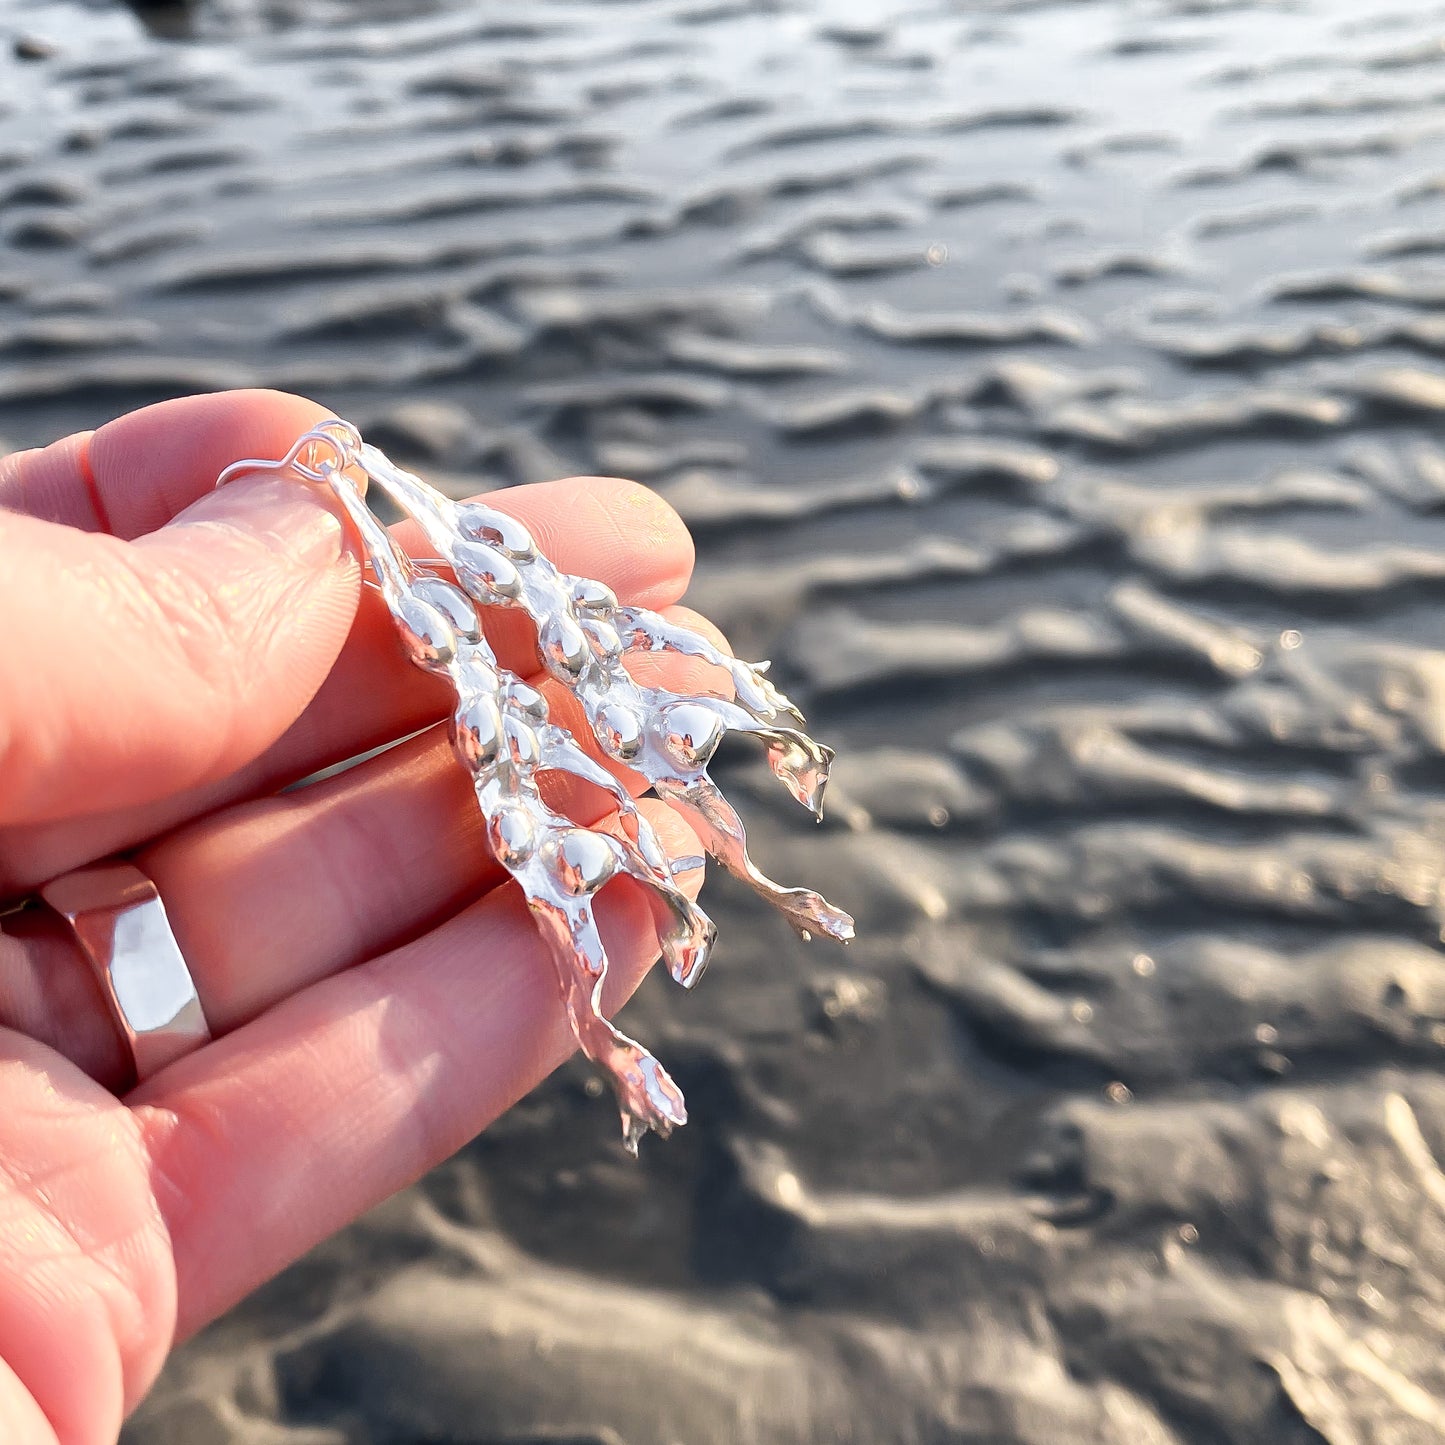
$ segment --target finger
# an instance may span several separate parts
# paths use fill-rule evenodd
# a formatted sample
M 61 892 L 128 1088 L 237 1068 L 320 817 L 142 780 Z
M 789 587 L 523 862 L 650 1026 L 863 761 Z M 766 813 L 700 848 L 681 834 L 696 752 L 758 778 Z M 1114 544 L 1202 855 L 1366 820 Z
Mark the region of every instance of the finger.
M 551 960 L 515 886 L 496 890 L 426 938 L 313 986 L 224 1039 L 168 1068 L 130 1097 L 151 1156 L 157 1199 L 174 1245 L 180 1300 L 179 1337 L 189 1334 L 341 1225 L 449 1156 L 574 1051 Z M 598 898 L 597 914 L 612 961 L 605 997 L 610 1010 L 629 995 L 658 951 L 652 916 L 640 890 L 621 879 Z M 664 841 L 675 855 L 695 852 L 697 840 L 670 814 Z
M 84 430 L 61 439 L 46 447 L 12 452 L 0 458 L 0 508 L 90 531 L 106 530 L 99 525 L 100 506 L 92 497 L 88 450 L 94 432 Z
M 449 710 L 446 686 L 418 672 L 401 655 L 390 620 L 378 599 L 367 593 L 348 639 L 329 676 L 299 719 L 263 755 L 220 780 L 201 783 L 150 803 L 94 812 L 81 823 L 69 820 L 0 829 L 0 898 L 18 893 L 90 859 L 124 848 L 231 801 L 272 791 L 312 772 L 427 726 Z M 559 567 L 596 576 L 628 601 L 657 607 L 682 594 L 690 575 L 693 552 L 687 531 L 668 504 L 635 484 L 613 479 L 583 478 L 516 488 L 490 497 L 488 501 L 522 520 L 542 541 Z M 513 618 L 503 630 L 497 609 L 486 610 L 489 637 L 495 628 L 502 662 L 514 671 L 529 671 L 536 657 L 531 625 Z
M 139 803 L 229 772 L 267 746 L 296 719 L 328 672 L 349 632 L 358 592 L 359 568 L 342 521 L 320 490 L 271 476 L 253 476 L 203 498 L 170 524 L 131 543 L 10 512 L 0 514 L 0 610 L 7 622 L 0 656 L 0 822 L 25 823 Z M 267 393 L 251 393 L 245 407 L 232 402 L 219 437 L 200 430 L 183 438 L 192 467 L 210 469 L 210 454 L 243 440 L 263 443 L 325 415 L 315 404 Z M 151 446 L 132 445 L 164 471 L 183 439 L 158 431 Z
M 0 1438 L 17 1441 L 46 1440 L 48 1431 L 52 1436 L 57 1428 L 54 1419 L 45 1414 L 28 1385 L 22 1382 L 17 1373 L 4 1359 L 0 1359 Z
M 253 388 L 169 400 L 131 412 L 91 432 L 78 433 L 42 449 L 14 453 L 0 460 L 0 507 L 89 532 L 103 531 L 131 540 L 156 530 L 212 489 L 220 471 L 236 459 L 283 457 L 297 438 L 329 414 L 314 402 L 286 393 Z
M 0 1390 L 14 1378 L 49 1420 L 42 1433 L 0 1434 L 7 1443 L 45 1441 L 92 1445 L 114 1440 L 122 1417 L 158 1373 L 171 1339 L 175 1314 L 175 1276 L 169 1245 L 149 1181 L 146 1156 L 134 1115 L 34 1040 L 0 1033 L 0 1093 L 6 1105 L 0 1128 L 0 1299 Z M 0 1422 L 13 1421 L 0 1407 Z
M 338 518 L 309 490 L 272 478 L 250 478 L 196 506 L 189 516 L 133 544 L 12 515 L 0 515 L 0 553 L 5 559 L 0 605 L 8 626 L 0 651 L 0 822 L 25 823 L 138 804 L 231 772 L 263 750 L 297 718 L 327 674 L 347 636 L 357 600 L 359 568 Z

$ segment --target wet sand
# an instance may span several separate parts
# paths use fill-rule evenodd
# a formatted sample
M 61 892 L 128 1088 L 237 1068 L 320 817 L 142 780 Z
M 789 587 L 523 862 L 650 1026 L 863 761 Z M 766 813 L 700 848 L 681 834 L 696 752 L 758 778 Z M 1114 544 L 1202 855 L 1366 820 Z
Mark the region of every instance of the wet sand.
M 684 1085 L 694 1122 L 630 1164 L 585 1070 L 571 1066 L 434 1175 L 304 1261 L 180 1353 L 128 1432 L 128 1445 L 665 1445 L 1428 1442 L 1445 1438 L 1445 967 L 1445 650 L 1445 19 L 1433 5 L 1197 0 L 848 4 L 841 0 L 554 0 L 533 4 L 221 4 L 195 12 L 191 39 L 149 37 L 127 9 L 0 0 L 4 25 L 55 42 L 48 58 L 0 61 L 0 436 L 24 446 L 171 393 L 258 382 L 310 392 L 458 490 L 592 470 L 638 476 L 675 502 L 699 538 L 695 603 L 776 670 L 841 756 L 826 826 L 806 827 L 742 759 L 730 771 L 772 873 L 820 883 L 860 921 L 851 950 L 809 946 L 724 880 L 704 894 L 724 939 L 696 995 L 651 979 L 625 1016 Z

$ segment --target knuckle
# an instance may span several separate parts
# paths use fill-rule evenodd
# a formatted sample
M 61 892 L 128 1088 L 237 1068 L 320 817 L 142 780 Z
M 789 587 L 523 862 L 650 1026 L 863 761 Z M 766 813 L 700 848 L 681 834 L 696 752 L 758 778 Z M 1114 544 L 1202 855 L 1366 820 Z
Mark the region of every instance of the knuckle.
M 113 604 L 129 613 L 132 625 L 124 633 L 132 635 L 141 628 L 155 645 L 157 658 L 170 675 L 164 681 L 196 696 L 199 702 L 208 703 L 211 717 L 227 716 L 241 689 L 242 679 L 236 663 L 239 650 L 230 644 L 244 615 L 245 602 L 240 597 L 228 602 L 226 593 L 192 567 L 173 557 L 159 559 L 122 546 L 115 549 L 120 562 L 117 573 L 121 583 L 112 591 Z

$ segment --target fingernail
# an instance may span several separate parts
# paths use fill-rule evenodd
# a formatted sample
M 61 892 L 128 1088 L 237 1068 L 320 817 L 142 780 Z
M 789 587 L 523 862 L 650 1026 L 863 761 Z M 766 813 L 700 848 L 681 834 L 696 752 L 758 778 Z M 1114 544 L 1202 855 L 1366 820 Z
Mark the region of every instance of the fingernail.
M 329 494 L 319 486 L 293 478 L 257 474 L 241 477 L 205 495 L 177 517 L 171 526 L 224 527 L 262 542 L 268 550 L 281 553 L 307 568 L 324 568 L 334 565 L 351 552 L 349 531 Z

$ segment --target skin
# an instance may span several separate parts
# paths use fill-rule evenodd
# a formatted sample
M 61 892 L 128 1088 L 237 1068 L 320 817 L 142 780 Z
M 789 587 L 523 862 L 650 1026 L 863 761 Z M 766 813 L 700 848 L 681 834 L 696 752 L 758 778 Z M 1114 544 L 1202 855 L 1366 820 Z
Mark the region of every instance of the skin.
M 12 1445 L 110 1445 L 173 1347 L 304 1251 L 459 1148 L 573 1052 L 552 969 L 519 893 L 487 855 L 467 782 L 438 727 L 326 781 L 278 796 L 281 787 L 442 718 L 448 695 L 402 658 L 345 530 L 322 492 L 292 482 L 248 477 L 214 492 L 214 476 L 233 458 L 278 456 L 326 412 L 299 397 L 253 390 L 168 402 L 0 463 L 0 900 L 21 898 L 41 881 L 105 855 L 129 855 L 159 886 L 216 1039 L 123 1096 L 128 1062 L 88 971 L 61 923 L 40 908 L 9 915 L 0 942 L 0 1438 Z M 490 500 L 523 519 L 559 566 L 605 580 L 622 598 L 706 626 L 676 604 L 692 571 L 691 539 L 666 503 L 627 481 L 585 478 L 513 489 Z M 630 994 L 658 952 L 653 915 L 641 891 L 621 879 L 599 898 L 598 915 L 613 963 L 608 1009 Z M 499 615 L 487 627 L 503 664 L 530 676 L 536 660 L 526 623 Z M 642 804 L 675 858 L 699 853 L 697 839 L 665 808 Z M 672 687 L 698 686 L 700 664 L 674 657 L 641 660 Z M 601 792 L 579 785 L 557 792 L 560 807 L 587 822 L 604 811 Z M 557 720 L 576 717 L 548 684 Z

